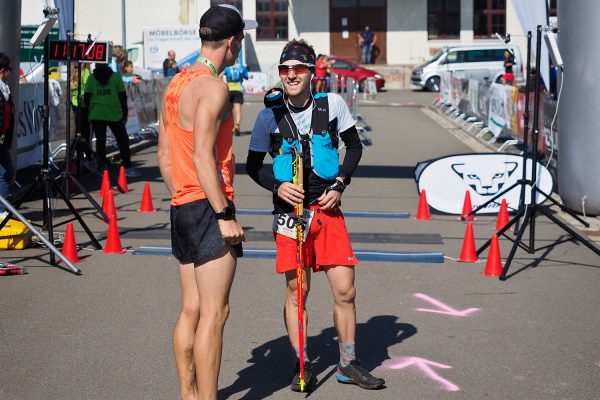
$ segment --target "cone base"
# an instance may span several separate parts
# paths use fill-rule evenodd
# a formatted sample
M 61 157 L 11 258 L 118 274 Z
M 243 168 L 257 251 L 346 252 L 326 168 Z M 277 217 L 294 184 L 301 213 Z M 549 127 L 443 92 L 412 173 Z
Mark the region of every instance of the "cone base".
M 462 216 L 460 216 L 456 218 L 458 219 L 456 220 L 463 221 L 476 221 L 477 219 L 477 218 L 473 216 L 474 217 L 465 218 L 467 219 L 462 219 Z
M 126 250 L 124 249 L 122 249 L 118 251 L 112 251 L 102 250 L 103 253 L 108 254 L 122 254 L 126 253 Z
M 151 211 L 139 209 L 136 211 L 144 213 L 153 213 L 157 211 L 156 209 L 150 210 Z
M 433 218 L 430 216 L 428 217 L 416 217 L 413 219 L 418 220 L 430 220 Z

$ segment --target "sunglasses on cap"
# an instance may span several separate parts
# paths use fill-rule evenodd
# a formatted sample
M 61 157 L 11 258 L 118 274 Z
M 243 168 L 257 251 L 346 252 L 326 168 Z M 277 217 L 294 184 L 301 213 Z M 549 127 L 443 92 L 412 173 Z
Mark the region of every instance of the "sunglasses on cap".
M 278 65 L 278 67 L 279 75 L 283 76 L 287 76 L 288 75 L 290 70 L 293 70 L 296 75 L 300 75 L 305 74 L 310 71 L 310 66 L 305 64 L 300 64 L 288 65 L 280 64 L 282 65 Z

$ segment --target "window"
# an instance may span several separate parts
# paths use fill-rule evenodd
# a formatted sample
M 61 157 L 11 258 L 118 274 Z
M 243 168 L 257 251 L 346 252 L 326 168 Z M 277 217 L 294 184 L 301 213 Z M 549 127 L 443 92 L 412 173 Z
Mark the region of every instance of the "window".
M 287 0 L 256 0 L 256 19 L 258 23 L 257 34 L 257 40 L 262 41 L 269 41 L 273 40 L 284 41 L 288 40 L 288 4 Z
M 211 7 L 216 5 L 223 4 L 230 4 L 236 7 L 242 14 L 243 16 L 243 1 L 241 0 L 211 0 Z
M 506 33 L 506 0 L 474 0 L 474 22 L 473 26 L 474 30 L 474 37 L 479 38 L 491 38 L 497 32 L 504 36 Z
M 428 0 L 428 39 L 449 38 L 458 38 L 460 35 L 460 0 Z

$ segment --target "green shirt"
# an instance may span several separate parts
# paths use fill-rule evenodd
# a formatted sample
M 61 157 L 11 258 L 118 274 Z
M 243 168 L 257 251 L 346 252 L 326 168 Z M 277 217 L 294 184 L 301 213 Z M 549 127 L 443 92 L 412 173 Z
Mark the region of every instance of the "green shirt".
M 85 93 L 91 93 L 90 103 L 88 106 L 88 119 L 91 121 L 97 120 L 102 121 L 118 121 L 122 119 L 123 115 L 118 93 L 126 91 L 121 77 L 119 73 L 113 73 L 105 85 L 101 85 L 92 73 L 85 86 Z
M 81 86 L 80 86 L 83 91 L 85 91 L 86 84 L 89 77 L 90 77 L 91 73 L 89 69 L 86 68 L 82 70 L 80 78 L 81 82 Z M 78 88 L 73 88 L 75 89 L 71 89 L 71 101 L 74 107 L 78 107 L 79 101 Z

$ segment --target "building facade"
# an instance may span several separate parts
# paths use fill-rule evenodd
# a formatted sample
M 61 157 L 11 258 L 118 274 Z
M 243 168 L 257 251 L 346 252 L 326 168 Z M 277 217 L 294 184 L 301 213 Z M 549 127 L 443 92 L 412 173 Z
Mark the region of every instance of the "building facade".
M 509 34 L 525 53 L 525 38 L 514 9 L 512 0 L 160 0 L 75 0 L 75 33 L 82 35 L 89 33 L 103 40 L 111 40 L 120 45 L 123 36 L 121 12 L 125 9 L 126 40 L 128 45 L 141 41 L 143 29 L 152 27 L 186 25 L 196 25 L 203 12 L 212 5 L 222 3 L 235 4 L 242 12 L 244 17 L 258 20 L 260 27 L 256 30 L 248 31 L 246 42 L 246 61 L 252 71 L 268 71 L 277 63 L 280 52 L 285 42 L 293 38 L 303 38 L 313 45 L 317 53 L 331 54 L 359 61 L 358 34 L 367 24 L 377 37 L 374 63 L 379 64 L 408 65 L 421 63 L 444 46 L 480 43 L 498 43 L 494 33 Z M 27 19 L 26 3 L 39 0 L 24 0 L 23 18 Z M 549 0 L 549 7 L 553 12 L 556 7 L 556 0 Z

